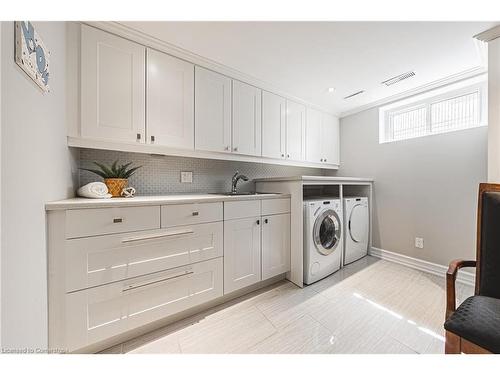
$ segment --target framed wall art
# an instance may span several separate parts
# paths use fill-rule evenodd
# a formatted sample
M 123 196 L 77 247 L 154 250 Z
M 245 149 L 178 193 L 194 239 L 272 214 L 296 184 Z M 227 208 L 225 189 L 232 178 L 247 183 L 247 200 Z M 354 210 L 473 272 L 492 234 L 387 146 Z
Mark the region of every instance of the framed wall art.
M 44 92 L 49 92 L 50 62 L 50 53 L 40 36 L 34 28 L 31 22 L 27 21 L 15 21 L 15 61 L 27 75 L 31 77 Z

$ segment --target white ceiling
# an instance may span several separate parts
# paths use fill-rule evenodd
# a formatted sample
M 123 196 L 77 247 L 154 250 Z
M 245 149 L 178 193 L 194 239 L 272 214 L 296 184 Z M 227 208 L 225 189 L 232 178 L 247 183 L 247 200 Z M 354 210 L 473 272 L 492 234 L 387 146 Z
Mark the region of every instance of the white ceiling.
M 166 22 L 120 22 L 123 24 L 167 42 L 267 82 L 292 95 L 337 113 L 349 111 L 356 108 L 480 66 L 482 62 L 472 36 L 497 24 L 492 22 Z M 381 86 L 382 81 L 414 69 L 416 76 L 390 87 Z M 364 94 L 350 100 L 343 100 L 344 96 L 365 89 Z M 328 87 L 335 87 L 335 93 L 328 93 Z

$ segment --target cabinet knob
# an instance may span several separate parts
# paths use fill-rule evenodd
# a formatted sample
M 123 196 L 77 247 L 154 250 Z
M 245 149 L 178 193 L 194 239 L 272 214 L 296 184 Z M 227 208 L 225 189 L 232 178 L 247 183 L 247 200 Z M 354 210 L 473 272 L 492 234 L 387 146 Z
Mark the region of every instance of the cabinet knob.
M 325 157 L 324 162 L 327 162 L 327 159 Z
M 321 162 L 323 162 L 323 159 L 320 159 Z
M 287 154 L 287 158 L 290 158 L 290 156 L 291 155 Z
M 229 151 L 229 146 L 225 146 L 224 149 L 225 151 Z
M 151 142 L 155 142 L 155 137 L 153 134 L 151 137 Z
M 256 223 L 258 225 L 260 225 L 260 220 L 257 220 Z
M 136 138 L 138 141 L 141 139 L 141 134 L 139 133 L 137 133 Z
M 264 219 L 264 223 L 267 224 L 268 223 L 268 219 L 266 219 L 268 218 Z
M 281 157 L 285 157 L 285 154 L 281 154 Z
M 233 150 L 235 152 L 239 151 L 238 150 L 238 147 L 234 147 Z

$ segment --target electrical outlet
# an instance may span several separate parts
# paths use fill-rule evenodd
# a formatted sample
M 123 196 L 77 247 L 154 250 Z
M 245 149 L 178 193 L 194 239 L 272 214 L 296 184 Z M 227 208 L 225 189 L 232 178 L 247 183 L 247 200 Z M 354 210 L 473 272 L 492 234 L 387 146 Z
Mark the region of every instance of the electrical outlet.
M 424 239 L 419 237 L 415 237 L 415 247 L 418 248 L 423 249 L 424 247 Z
M 193 181 L 193 172 L 191 171 L 181 171 L 180 173 L 181 183 L 192 183 Z

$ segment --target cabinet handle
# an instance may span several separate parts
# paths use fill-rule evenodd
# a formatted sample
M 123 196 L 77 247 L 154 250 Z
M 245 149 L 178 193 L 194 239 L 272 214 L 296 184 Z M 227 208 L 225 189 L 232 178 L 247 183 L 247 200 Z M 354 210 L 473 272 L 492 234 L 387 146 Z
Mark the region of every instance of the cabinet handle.
M 260 225 L 260 220 L 257 220 L 256 223 L 258 225 Z
M 139 236 L 135 236 L 122 239 L 121 243 L 126 243 L 139 241 L 155 239 L 180 235 L 192 234 L 195 232 L 191 229 L 186 229 L 188 230 L 179 230 L 174 232 L 158 233 L 146 235 Z
M 123 218 L 114 218 L 113 221 L 113 223 L 121 223 L 123 222 Z
M 137 133 L 136 138 L 138 141 L 141 140 L 141 134 L 139 133 Z
M 198 216 L 199 214 L 199 212 L 198 211 L 194 211 L 193 213 L 192 211 L 192 216 Z
M 268 219 L 266 218 L 264 221 L 265 225 L 266 224 L 268 223 Z
M 151 137 L 151 141 L 152 143 L 155 142 L 155 137 L 153 134 Z
M 195 273 L 192 271 L 185 271 L 181 274 L 177 274 L 179 275 L 172 276 L 151 281 L 140 284 L 131 284 L 127 286 L 122 289 L 122 292 L 124 292 L 140 288 L 145 287 L 159 283 L 174 279 L 192 274 Z

